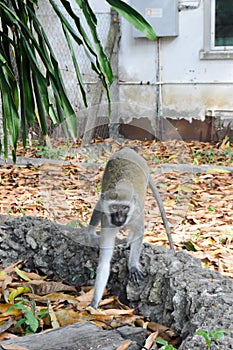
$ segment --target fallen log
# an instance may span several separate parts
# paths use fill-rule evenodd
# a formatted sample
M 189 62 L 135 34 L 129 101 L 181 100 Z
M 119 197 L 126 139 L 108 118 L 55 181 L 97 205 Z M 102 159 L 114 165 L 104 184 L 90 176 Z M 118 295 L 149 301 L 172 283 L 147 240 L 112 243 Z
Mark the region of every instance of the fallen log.
M 212 332 L 219 328 L 226 329 L 228 333 L 216 343 L 212 342 L 210 349 L 214 350 L 218 349 L 225 350 L 233 349 L 233 281 L 211 270 L 202 268 L 200 260 L 193 257 L 185 251 L 180 251 L 174 254 L 164 247 L 156 247 L 148 244 L 144 244 L 141 256 L 141 263 L 146 276 L 141 285 L 137 287 L 128 281 L 127 262 L 129 251 L 116 247 L 112 262 L 112 271 L 108 285 L 111 293 L 116 295 L 143 314 L 150 320 L 158 322 L 175 329 L 181 334 L 183 341 L 178 350 L 200 350 L 205 348 L 204 338 L 196 335 L 196 330 L 201 329 Z M 26 266 L 29 270 L 38 270 L 47 275 L 52 275 L 55 280 L 65 280 L 72 282 L 77 274 L 83 275 L 87 273 L 87 268 L 91 266 L 95 269 L 98 259 L 98 252 L 96 248 L 87 245 L 85 234 L 85 230 L 77 230 L 38 218 L 26 217 L 13 218 L 5 217 L 0 217 L 0 256 L 4 267 L 21 259 L 27 259 Z M 108 349 L 106 346 L 101 349 Z
M 83 322 L 64 327 L 62 327 L 38 334 L 31 335 L 19 338 L 13 338 L 9 340 L 2 341 L 0 344 L 0 349 L 37 350 L 45 349 L 48 350 L 72 350 L 95 349 L 114 350 L 121 345 L 126 343 L 129 344 L 128 350 L 139 350 L 143 346 L 132 339 L 141 339 L 145 338 L 145 330 L 141 328 L 134 328 L 127 326 L 125 326 L 117 330 L 111 330 L 109 331 L 103 330 L 99 327 L 89 322 Z

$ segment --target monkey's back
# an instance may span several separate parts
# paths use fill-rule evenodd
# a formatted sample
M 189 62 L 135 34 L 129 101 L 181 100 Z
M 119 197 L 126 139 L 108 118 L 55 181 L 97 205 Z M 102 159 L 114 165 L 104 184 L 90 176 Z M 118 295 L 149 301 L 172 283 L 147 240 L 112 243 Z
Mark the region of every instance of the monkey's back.
M 149 169 L 145 160 L 133 150 L 129 148 L 125 148 L 112 155 L 107 164 L 104 173 L 102 183 L 102 192 L 109 191 L 107 190 L 115 189 L 118 184 L 123 181 L 130 182 L 130 183 L 134 190 L 139 196 L 142 201 L 145 197 L 149 174 Z

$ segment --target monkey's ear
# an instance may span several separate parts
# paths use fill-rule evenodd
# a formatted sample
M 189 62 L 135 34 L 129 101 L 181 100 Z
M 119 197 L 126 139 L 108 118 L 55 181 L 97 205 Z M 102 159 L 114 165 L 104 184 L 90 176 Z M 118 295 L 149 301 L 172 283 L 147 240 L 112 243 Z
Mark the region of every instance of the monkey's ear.
M 108 191 L 107 191 L 101 194 L 101 199 L 104 200 L 115 200 L 119 197 L 118 196 L 117 192 L 110 190 Z

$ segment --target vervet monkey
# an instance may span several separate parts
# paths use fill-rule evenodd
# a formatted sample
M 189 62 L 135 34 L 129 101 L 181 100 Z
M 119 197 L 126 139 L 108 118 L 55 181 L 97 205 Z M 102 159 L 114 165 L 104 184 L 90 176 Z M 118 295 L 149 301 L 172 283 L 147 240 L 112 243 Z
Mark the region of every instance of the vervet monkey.
M 106 166 L 102 180 L 102 189 L 101 196 L 94 209 L 92 215 L 88 228 L 89 242 L 98 241 L 100 250 L 99 255 L 99 261 L 97 269 L 96 276 L 94 295 L 91 306 L 97 308 L 107 283 L 110 271 L 110 264 L 114 248 L 116 235 L 120 227 L 130 227 L 127 245 L 130 249 L 128 265 L 130 280 L 137 284 L 143 279 L 144 275 L 140 268 L 139 262 L 140 254 L 144 232 L 144 205 L 147 187 L 149 185 L 158 204 L 171 248 L 175 252 L 168 222 L 165 213 L 164 206 L 158 191 L 151 177 L 146 161 L 132 149 L 128 148 L 124 148 L 111 156 Z M 96 234 L 96 228 L 101 220 L 101 230 L 99 235 Z

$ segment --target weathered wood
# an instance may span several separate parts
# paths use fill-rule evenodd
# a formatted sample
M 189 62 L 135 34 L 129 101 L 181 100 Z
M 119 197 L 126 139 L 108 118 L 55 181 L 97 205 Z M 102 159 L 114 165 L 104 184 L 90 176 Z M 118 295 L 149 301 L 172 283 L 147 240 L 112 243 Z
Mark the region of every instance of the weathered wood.
M 211 270 L 202 268 L 200 260 L 181 250 L 174 255 L 170 250 L 164 247 L 156 247 L 148 244 L 144 244 L 141 255 L 141 264 L 146 276 L 139 287 L 132 284 L 128 279 L 127 262 L 129 251 L 116 246 L 112 261 L 112 268 L 108 286 L 112 294 L 116 295 L 150 319 L 175 329 L 180 332 L 184 340 L 178 350 L 204 350 L 204 340 L 199 336 L 195 335 L 196 329 L 203 329 L 210 332 L 218 328 L 227 330 L 228 334 L 219 340 L 219 345 L 212 343 L 210 350 L 226 350 L 233 349 L 233 281 Z M 26 267 L 31 270 L 37 269 L 48 275 L 53 275 L 55 280 L 67 280 L 71 282 L 74 276 L 88 273 L 87 266 L 96 267 L 98 259 L 98 249 L 88 246 L 86 241 L 85 230 L 75 230 L 70 227 L 56 224 L 43 219 L 29 217 L 13 218 L 0 216 L 0 258 L 5 266 L 15 262 L 20 259 L 27 259 Z
M 141 349 L 141 345 L 136 343 L 133 339 L 138 339 L 143 342 L 145 335 L 145 330 L 141 328 L 134 328 L 126 326 L 121 328 L 118 330 L 102 330 L 100 327 L 88 322 L 78 323 L 72 325 L 51 330 L 43 333 L 31 335 L 20 338 L 13 338 L 9 340 L 2 341 L 0 344 L 0 349 L 2 350 L 10 346 L 14 349 L 14 346 L 19 346 L 27 350 L 39 350 L 43 349 L 48 350 L 82 350 L 91 349 L 114 350 L 126 341 L 131 341 L 131 343 L 127 350 L 137 350 Z

